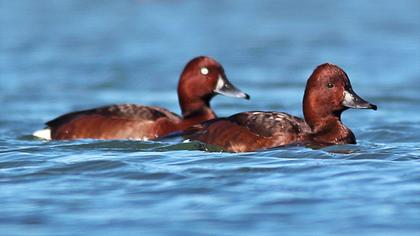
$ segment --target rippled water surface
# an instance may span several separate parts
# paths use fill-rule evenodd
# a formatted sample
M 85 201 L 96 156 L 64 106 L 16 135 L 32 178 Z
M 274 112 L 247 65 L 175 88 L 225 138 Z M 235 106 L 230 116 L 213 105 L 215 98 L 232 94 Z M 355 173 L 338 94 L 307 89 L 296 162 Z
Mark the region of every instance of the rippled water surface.
M 19 0 L 13 1 L 0 0 L 0 235 L 420 235 L 420 2 L 416 0 L 388 1 L 349 1 L 199 0 L 46 1 Z M 43 127 L 43 122 L 69 111 L 116 103 L 134 103 L 163 106 L 179 113 L 175 86 L 183 66 L 192 57 L 203 54 L 213 56 L 223 64 L 230 80 L 253 97 L 250 102 L 217 96 L 211 104 L 220 117 L 247 110 L 278 110 L 301 116 L 301 101 L 306 79 L 316 65 L 326 62 L 338 64 L 346 70 L 358 94 L 379 106 L 379 111 L 350 110 L 343 114 L 343 120 L 354 132 L 359 141 L 357 145 L 336 146 L 318 150 L 300 147 L 283 148 L 251 153 L 231 154 L 196 143 L 182 143 L 176 139 L 158 142 L 100 141 L 45 142 L 29 136 L 33 131 Z

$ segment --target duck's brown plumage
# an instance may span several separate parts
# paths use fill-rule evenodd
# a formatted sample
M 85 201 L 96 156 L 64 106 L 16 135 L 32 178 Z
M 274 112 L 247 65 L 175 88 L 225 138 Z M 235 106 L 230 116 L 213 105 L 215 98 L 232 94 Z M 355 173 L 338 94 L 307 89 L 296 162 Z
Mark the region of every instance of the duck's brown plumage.
M 227 151 L 236 152 L 252 151 L 287 145 L 297 145 L 301 144 L 306 145 L 321 146 L 339 144 L 349 144 L 357 142 L 351 130 L 342 124 L 341 119 L 341 113 L 350 107 L 355 108 L 376 109 L 376 106 L 365 101 L 356 94 L 352 89 L 349 79 L 343 70 L 337 66 L 329 64 L 322 64 L 313 73 L 308 80 L 303 101 L 304 119 L 280 112 L 243 112 L 226 118 L 222 118 L 208 121 L 190 128 L 184 134 L 185 138 L 196 140 L 221 147 Z
M 311 130 L 302 119 L 285 113 L 273 112 L 251 111 L 236 114 L 227 118 L 220 118 L 208 121 L 192 127 L 185 132 L 185 137 L 192 140 L 198 140 L 202 142 L 222 147 L 227 151 L 240 152 L 262 149 L 267 146 L 272 147 L 288 145 L 291 140 L 296 140 L 296 143 L 303 139 L 302 133 Z M 274 140 L 272 137 L 276 137 Z
M 217 94 L 222 94 L 228 96 L 249 99 L 248 95 L 240 91 L 227 80 L 223 67 L 217 61 L 208 57 L 202 56 L 193 59 L 186 65 L 181 75 L 178 86 L 178 94 L 179 102 L 182 112 L 182 117 L 163 108 L 158 107 L 127 104 L 107 106 L 80 111 L 72 112 L 61 116 L 46 123 L 51 132 L 51 139 L 59 140 L 72 139 L 130 139 L 153 140 L 184 129 L 207 120 L 217 118 L 210 106 L 210 100 Z
M 51 130 L 51 135 L 52 139 L 80 139 L 90 137 L 98 139 L 140 139 L 148 140 L 157 138 L 168 133 L 177 131 L 182 122 L 182 118 L 176 114 L 159 107 L 143 106 L 132 104 L 124 104 L 120 105 L 105 106 L 98 108 L 68 113 L 46 123 Z

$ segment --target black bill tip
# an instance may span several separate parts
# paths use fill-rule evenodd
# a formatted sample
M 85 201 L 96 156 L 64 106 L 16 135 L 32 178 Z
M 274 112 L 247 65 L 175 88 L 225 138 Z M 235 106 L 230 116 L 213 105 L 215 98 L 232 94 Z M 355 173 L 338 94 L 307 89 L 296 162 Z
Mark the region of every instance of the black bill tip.
M 376 106 L 378 105 L 370 104 L 369 103 L 368 109 L 377 110 L 378 107 Z

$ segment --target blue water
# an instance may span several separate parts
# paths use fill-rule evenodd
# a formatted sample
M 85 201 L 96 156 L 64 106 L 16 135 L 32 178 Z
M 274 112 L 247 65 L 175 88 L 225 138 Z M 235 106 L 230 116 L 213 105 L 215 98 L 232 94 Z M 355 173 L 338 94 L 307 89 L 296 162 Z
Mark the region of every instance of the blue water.
M 420 235 L 420 4 L 418 0 L 287 1 L 265 0 L 131 0 L 109 1 L 0 0 L 0 235 L 300 235 Z M 100 141 L 43 142 L 29 136 L 34 130 L 42 128 L 44 122 L 66 112 L 103 105 L 126 102 L 162 106 L 179 113 L 175 90 L 180 72 L 187 61 L 197 55 L 210 55 L 222 63 L 230 80 L 253 97 L 250 102 L 217 96 L 211 103 L 220 117 L 247 110 L 278 110 L 301 116 L 301 99 L 307 78 L 316 65 L 326 62 L 338 64 L 346 70 L 358 94 L 380 107 L 378 111 L 353 110 L 343 113 L 343 122 L 355 132 L 358 145 L 336 146 L 318 150 L 300 147 L 293 147 L 241 154 L 221 153 L 217 148 L 205 152 L 206 147 L 198 143 L 180 143 L 177 139 L 160 142 Z

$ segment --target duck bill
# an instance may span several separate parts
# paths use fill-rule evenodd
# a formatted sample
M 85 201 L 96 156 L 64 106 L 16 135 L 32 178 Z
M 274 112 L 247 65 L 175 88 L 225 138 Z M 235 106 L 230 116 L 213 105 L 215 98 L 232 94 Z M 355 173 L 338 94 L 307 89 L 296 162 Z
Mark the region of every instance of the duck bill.
M 215 93 L 220 94 L 226 96 L 240 98 L 247 99 L 247 101 L 251 97 L 247 94 L 243 92 L 234 86 L 225 76 L 219 75 L 218 81 L 216 87 L 214 91 Z
M 366 101 L 356 94 L 355 92 L 350 89 L 351 90 L 345 90 L 344 93 L 344 97 L 343 106 L 350 108 L 361 109 L 370 109 L 377 110 L 377 106 L 373 104 Z

